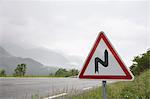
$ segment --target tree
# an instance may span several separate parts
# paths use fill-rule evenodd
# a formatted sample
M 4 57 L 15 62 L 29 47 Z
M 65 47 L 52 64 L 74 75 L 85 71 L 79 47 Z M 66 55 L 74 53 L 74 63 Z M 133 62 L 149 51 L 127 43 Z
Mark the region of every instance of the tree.
M 5 70 L 4 69 L 0 69 L 0 75 L 1 77 L 6 76 Z
M 26 64 L 22 63 L 24 64 L 18 64 L 15 70 L 13 71 L 15 71 L 14 76 L 24 76 L 26 72 Z
M 131 72 L 135 75 L 139 75 L 144 71 L 150 69 L 150 50 L 149 50 L 145 53 L 144 53 L 141 55 L 134 57 L 133 62 L 133 64 L 130 68 Z
M 67 72 L 69 72 L 69 76 L 74 76 L 78 75 L 79 71 L 76 69 L 72 69 Z
M 62 68 L 61 68 L 57 70 L 55 74 L 55 76 L 65 77 L 74 76 L 78 75 L 79 71 L 76 69 L 67 70 Z
M 67 72 L 69 72 L 65 69 L 61 68 L 57 70 L 55 74 L 55 76 L 66 77 L 67 77 Z

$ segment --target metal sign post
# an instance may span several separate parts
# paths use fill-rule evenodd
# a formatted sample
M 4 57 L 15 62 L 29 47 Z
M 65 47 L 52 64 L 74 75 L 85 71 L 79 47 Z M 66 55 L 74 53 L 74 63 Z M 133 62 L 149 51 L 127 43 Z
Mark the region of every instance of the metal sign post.
M 102 96 L 103 98 L 101 99 L 107 99 L 106 86 L 106 81 L 102 81 Z
M 116 51 L 113 47 L 111 43 L 108 39 L 104 33 L 104 32 L 101 31 L 96 40 L 86 60 L 80 73 L 79 74 L 79 78 L 82 79 L 101 79 L 102 81 L 102 97 L 103 99 L 107 99 L 108 97 L 106 91 L 106 80 L 130 80 L 130 81 L 134 79 L 134 76 L 132 74 L 125 65 L 119 56 Z

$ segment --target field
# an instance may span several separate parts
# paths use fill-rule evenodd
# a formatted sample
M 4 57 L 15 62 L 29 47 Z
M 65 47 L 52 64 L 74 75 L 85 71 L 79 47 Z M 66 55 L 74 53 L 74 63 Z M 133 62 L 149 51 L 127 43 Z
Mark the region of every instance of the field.
M 126 81 L 122 82 L 124 81 L 113 83 L 114 84 L 109 84 L 107 87 L 107 91 L 108 99 L 150 99 L 150 70 L 148 70 L 146 71 L 139 76 L 137 77 L 135 77 L 134 81 L 128 82 L 130 81 Z M 70 99 L 102 99 L 102 88 L 101 87 L 91 90 L 89 90 L 80 94 L 74 96 Z

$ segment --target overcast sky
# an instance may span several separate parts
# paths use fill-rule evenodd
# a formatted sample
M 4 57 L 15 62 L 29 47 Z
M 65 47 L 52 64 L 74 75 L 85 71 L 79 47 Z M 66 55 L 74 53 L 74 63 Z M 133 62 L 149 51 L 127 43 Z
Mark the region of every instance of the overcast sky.
M 150 35 L 149 26 L 150 8 L 148 8 L 150 5 L 148 1 L 139 1 L 141 0 L 135 1 L 136 0 L 128 1 L 107 1 L 83 1 L 85 0 L 79 1 L 67 1 L 37 0 L 16 0 L 18 1 L 10 0 L 11 1 L 5 0 L 0 0 L 0 42 L 9 42 L 17 44 L 25 48 L 29 49 L 39 47 L 47 48 L 67 56 L 77 56 L 84 62 L 97 36 L 100 31 L 104 31 L 107 36 L 127 66 L 129 66 L 132 64 L 132 60 L 134 56 L 141 54 L 147 50 L 150 46 Z

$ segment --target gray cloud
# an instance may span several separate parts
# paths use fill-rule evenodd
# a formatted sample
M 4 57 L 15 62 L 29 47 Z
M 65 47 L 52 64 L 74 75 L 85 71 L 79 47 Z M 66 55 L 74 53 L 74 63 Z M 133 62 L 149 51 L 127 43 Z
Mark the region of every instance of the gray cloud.
M 147 1 L 129 1 L 125 2 L 117 1 L 97 1 L 93 2 L 91 1 L 87 2 L 83 1 L 71 2 L 63 1 L 65 2 L 57 1 L 58 2 L 52 1 L 6 1 L 8 0 L 0 2 L 0 33 L 1 43 L 4 43 L 9 46 L 13 43 L 22 47 L 25 49 L 32 49 L 37 47 L 41 47 L 49 49 L 55 52 L 58 52 L 65 57 L 69 57 L 69 58 L 69 62 L 64 61 L 64 63 L 71 64 L 77 64 L 81 66 L 91 47 L 99 31 L 103 30 L 110 39 L 119 53 L 122 57 L 125 62 L 128 66 L 131 65 L 131 61 L 132 57 L 141 53 L 145 51 L 148 45 L 148 36 L 147 38 L 148 33 L 147 29 L 149 29 L 148 25 L 148 6 Z M 79 60 L 75 57 L 78 55 Z M 69 56 L 76 56 L 72 57 Z

